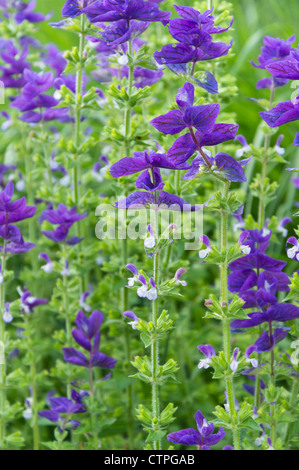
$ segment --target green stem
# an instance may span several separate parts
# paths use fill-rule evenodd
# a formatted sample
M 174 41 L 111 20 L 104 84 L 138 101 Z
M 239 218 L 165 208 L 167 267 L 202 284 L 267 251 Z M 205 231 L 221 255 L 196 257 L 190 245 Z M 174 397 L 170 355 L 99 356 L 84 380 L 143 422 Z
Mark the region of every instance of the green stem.
M 153 418 L 155 421 L 157 426 L 159 426 L 160 410 L 159 385 L 157 381 L 157 376 L 159 365 L 159 339 L 154 337 L 151 347 L 152 373 L 152 408 Z M 159 285 L 159 251 L 154 256 L 154 279 L 157 290 Z M 155 330 L 157 328 L 158 318 L 158 298 L 153 301 L 152 310 L 152 321 Z M 161 450 L 161 441 L 159 440 L 153 442 L 154 450 Z M 158 221 L 158 212 L 156 210 L 155 224 L 155 228 L 157 232 L 159 230 Z
M 269 152 L 271 139 L 271 135 L 267 134 L 266 133 L 265 139 L 264 154 L 264 158 L 262 163 L 261 184 L 261 189 L 264 194 L 265 187 L 265 184 L 267 176 L 267 169 Z M 264 195 L 263 193 L 263 197 L 260 198 L 259 205 L 259 210 L 258 221 L 260 230 L 264 229 L 265 215 L 265 200 Z M 271 94 L 269 104 L 269 109 L 271 109 L 273 103 L 274 97 L 274 88 L 271 88 Z
M 276 440 L 276 426 L 275 411 L 276 407 L 274 403 L 270 405 L 271 425 L 271 439 L 273 447 L 275 448 Z M 275 356 L 274 349 L 272 349 L 270 354 L 271 356 L 270 365 L 271 363 L 271 370 L 270 374 L 271 382 L 272 386 L 275 387 Z M 269 333 L 271 338 L 273 333 L 272 328 L 272 324 L 270 323 L 269 329 Z
M 133 409 L 133 387 L 130 383 L 127 388 L 127 406 L 128 434 L 130 449 L 134 449 L 134 432 Z M 131 151 L 130 132 L 131 134 L 131 108 L 129 103 L 125 110 L 124 118 L 125 130 L 125 151 L 127 156 L 129 156 Z M 131 350 L 130 337 L 127 325 L 124 325 L 125 339 L 125 345 L 126 359 L 129 368 L 131 360 Z M 130 99 L 133 87 L 134 67 L 130 62 L 127 94 Z M 128 248 L 127 237 L 123 241 L 123 245 L 122 249 L 123 253 L 123 263 L 125 267 L 128 263 Z M 128 300 L 128 288 L 124 286 L 122 295 L 123 299 L 123 312 L 128 310 L 129 303 Z M 132 58 L 132 40 L 130 40 L 128 46 L 128 53 Z
M 32 396 L 32 416 L 33 438 L 33 450 L 39 450 L 39 437 L 38 414 L 38 397 L 37 393 L 36 370 L 36 366 L 34 360 L 34 352 L 32 336 L 30 330 L 30 336 L 28 339 L 28 343 L 29 353 L 31 358 L 30 369 L 31 384 Z M 27 314 L 24 314 L 25 323 L 27 324 L 27 327 L 29 327 L 29 319 Z
M 80 146 L 81 134 L 81 121 L 82 99 L 82 78 L 84 67 L 84 62 L 85 36 L 85 15 L 81 15 L 80 31 L 79 52 L 79 67 L 76 76 L 75 112 L 74 140 L 76 149 L 78 150 Z M 73 170 L 73 181 L 74 201 L 77 206 L 79 199 L 79 193 L 78 176 L 80 172 L 80 163 L 78 160 Z
M 234 445 L 235 450 L 241 450 L 240 435 L 237 423 L 237 414 L 235 404 L 233 378 L 228 376 L 225 380 L 229 409 L 232 425 L 232 429 Z M 223 319 L 223 342 L 225 358 L 229 365 L 231 358 L 231 348 L 230 325 L 229 319 Z M 227 287 L 228 267 L 226 259 L 220 266 L 221 301 L 223 303 L 228 304 L 228 292 Z M 221 212 L 221 251 L 227 249 L 228 216 L 226 212 Z M 224 196 L 228 197 L 230 182 L 226 181 L 224 188 Z
M 67 275 L 63 275 L 63 306 L 65 321 L 66 346 L 70 348 L 72 339 L 71 333 L 71 322 L 69 314 L 68 295 L 68 279 Z M 67 382 L 67 396 L 70 400 L 71 396 L 71 386 L 68 379 Z
M 264 158 L 262 164 L 261 183 L 261 189 L 264 194 L 265 188 L 265 184 L 267 176 L 267 169 L 269 152 L 271 139 L 271 137 L 268 133 L 265 137 L 264 154 Z M 261 231 L 264 227 L 265 221 L 265 199 L 264 195 L 260 199 L 259 203 L 258 222 L 259 228 Z M 257 374 L 255 385 L 255 406 L 258 411 L 260 404 L 260 395 L 261 383 L 261 379 Z M 271 108 L 273 103 L 274 97 L 274 88 L 272 88 L 270 98 L 269 105 L 269 109 Z M 258 358 L 259 364 L 261 361 L 261 356 L 259 353 Z
M 95 394 L 93 376 L 93 371 L 92 367 L 89 367 L 89 381 L 90 395 L 92 400 L 90 412 L 90 418 L 91 430 L 92 434 L 95 451 L 98 447 L 98 438 L 96 430 L 96 417 L 94 412 L 95 406 Z
M 80 22 L 80 33 L 79 48 L 78 52 L 79 56 L 79 65 L 76 76 L 75 110 L 74 111 L 75 116 L 74 135 L 74 144 L 77 152 L 75 165 L 72 171 L 73 187 L 73 198 L 75 206 L 78 206 L 80 198 L 79 178 L 80 176 L 80 151 L 79 151 L 81 140 L 81 121 L 82 101 L 83 81 L 84 59 L 84 53 L 86 40 L 85 37 L 85 28 L 86 18 L 84 14 L 82 14 Z M 81 294 L 85 291 L 87 282 L 85 276 L 80 276 L 80 286 Z M 77 222 L 76 226 L 77 228 L 77 234 L 79 238 L 82 236 L 82 224 L 84 224 L 83 220 Z M 80 245 L 78 245 L 79 251 L 80 254 Z
M 5 341 L 5 323 L 3 317 L 5 310 L 5 284 L 4 278 L 0 286 L 0 449 L 4 449 L 6 428 L 4 414 L 5 410 L 6 396 L 6 364 Z M 5 275 L 5 266 L 6 262 L 4 254 L 2 257 L 2 273 L 3 279 Z M 4 243 L 4 247 L 3 254 L 5 251 L 5 241 Z
M 299 379 L 295 378 L 293 381 L 292 389 L 291 394 L 290 401 L 291 413 L 293 410 L 293 408 L 296 404 L 298 399 L 299 387 Z M 289 442 L 292 437 L 294 429 L 294 423 L 292 422 L 287 424 L 287 430 L 285 440 L 285 449 L 288 450 L 288 448 Z

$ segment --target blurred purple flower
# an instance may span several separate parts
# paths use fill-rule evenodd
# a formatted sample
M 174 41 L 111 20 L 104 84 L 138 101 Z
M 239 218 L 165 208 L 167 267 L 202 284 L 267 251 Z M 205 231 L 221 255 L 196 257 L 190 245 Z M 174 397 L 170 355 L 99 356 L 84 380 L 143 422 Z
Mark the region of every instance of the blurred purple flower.
M 197 426 L 197 430 L 193 429 L 185 429 L 181 431 L 175 432 L 167 436 L 168 441 L 176 444 L 180 444 L 188 446 L 197 446 L 199 450 L 210 450 L 210 447 L 217 444 L 224 438 L 225 432 L 221 426 L 218 433 L 213 434 L 215 428 L 213 423 L 208 423 L 201 412 L 197 411 L 195 415 L 195 419 Z

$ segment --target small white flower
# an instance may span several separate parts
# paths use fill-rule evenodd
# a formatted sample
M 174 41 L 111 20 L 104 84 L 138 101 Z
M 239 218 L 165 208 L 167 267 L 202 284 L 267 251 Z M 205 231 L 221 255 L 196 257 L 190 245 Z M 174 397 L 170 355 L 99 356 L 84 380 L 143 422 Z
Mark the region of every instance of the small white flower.
M 128 64 L 129 60 L 127 55 L 123 55 L 119 57 L 118 60 L 118 64 L 124 66 Z

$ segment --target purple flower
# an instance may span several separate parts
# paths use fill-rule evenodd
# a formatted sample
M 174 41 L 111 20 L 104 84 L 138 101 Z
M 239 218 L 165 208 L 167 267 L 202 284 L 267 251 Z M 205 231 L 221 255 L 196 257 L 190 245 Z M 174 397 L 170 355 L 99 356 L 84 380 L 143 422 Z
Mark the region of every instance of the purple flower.
M 66 17 L 70 17 L 73 18 L 83 14 L 82 10 L 90 4 L 94 2 L 96 0 L 67 0 L 63 7 L 62 12 L 62 16 Z
M 7 301 L 5 304 L 4 312 L 2 316 L 3 321 L 8 324 L 9 322 L 10 324 L 13 320 L 13 317 L 10 312 L 10 305 Z
M 220 123 L 214 125 L 207 131 L 202 132 L 198 131 L 195 132 L 196 141 L 201 148 L 205 147 L 214 146 L 234 139 L 235 135 L 238 130 L 238 126 L 233 124 L 224 124 Z M 187 133 L 176 140 L 171 148 L 168 150 L 167 155 L 174 163 L 180 164 L 189 158 L 198 150 L 198 146 L 195 143 L 190 133 Z
M 139 36 L 149 27 L 150 23 L 148 22 L 132 20 L 128 22 L 126 19 L 114 22 L 107 26 L 102 34 L 102 38 L 108 46 L 114 48 L 131 40 Z
M 281 342 L 282 340 L 286 338 L 288 334 L 288 330 L 282 329 L 283 328 L 278 328 L 273 331 L 273 333 L 267 331 L 263 332 L 259 339 L 255 342 L 254 346 L 257 353 L 262 354 L 260 353 L 271 351 L 277 343 Z
M 168 441 L 176 444 L 180 444 L 188 446 L 197 446 L 199 450 L 210 450 L 211 446 L 215 445 L 223 439 L 225 435 L 225 432 L 222 427 L 219 429 L 218 433 L 213 434 L 214 430 L 214 423 L 208 423 L 201 412 L 197 411 L 195 415 L 195 420 L 197 425 L 197 429 L 185 429 L 181 431 L 175 432 L 167 436 Z
M 72 330 L 72 336 L 77 343 L 89 353 L 88 358 L 81 352 L 73 348 L 63 348 L 64 356 L 65 361 L 73 364 L 91 369 L 95 367 L 113 369 L 115 366 L 117 361 L 103 353 L 99 352 L 101 334 L 100 336 L 100 327 L 103 321 L 103 314 L 98 311 L 94 311 L 88 319 L 82 311 L 79 311 L 75 321 L 77 328 Z
M 261 311 L 248 314 L 248 319 L 244 320 L 234 320 L 231 324 L 232 329 L 244 329 L 257 326 L 267 322 L 269 326 L 269 334 L 265 331 L 255 344 L 256 350 L 258 353 L 264 347 L 264 351 L 273 349 L 275 343 L 285 338 L 288 333 L 281 329 L 275 330 L 276 332 L 272 333 L 272 326 L 273 322 L 285 322 L 294 320 L 299 318 L 299 307 L 289 304 L 279 304 L 275 298 L 271 295 L 260 289 L 259 294 Z
M 206 235 L 202 235 L 200 238 L 200 240 L 206 247 L 206 249 L 202 250 L 199 251 L 199 257 L 202 259 L 206 258 L 209 254 L 212 251 L 211 246 L 209 239 Z
M 187 282 L 183 280 L 183 281 L 179 279 L 188 271 L 184 268 L 179 268 L 176 272 L 174 278 L 176 282 L 176 285 L 181 285 L 185 287 L 186 285 L 187 287 Z
M 46 261 L 46 264 L 41 267 L 42 270 L 47 273 L 52 273 L 53 269 L 53 264 L 49 256 L 45 253 L 40 253 L 40 254 L 38 258 L 44 259 L 42 260 Z
M 292 248 L 288 248 L 287 250 L 287 254 L 288 258 L 298 261 L 299 261 L 299 241 L 294 237 L 292 237 L 287 240 L 287 244 L 293 245 L 292 246 Z
M 242 167 L 250 163 L 253 157 L 238 162 L 231 156 L 227 154 L 222 153 L 218 153 L 214 158 L 206 155 L 207 160 L 209 161 L 213 172 L 221 174 L 230 181 L 235 182 L 246 182 L 247 180 L 244 171 Z M 208 168 L 206 162 L 200 154 L 193 160 L 191 168 L 182 178 L 186 180 L 191 180 L 202 174 L 204 168 Z
M 0 56 L 2 60 L 6 65 L 0 65 L 0 70 L 2 71 L 1 80 L 6 88 L 14 88 L 18 89 L 23 87 L 25 85 L 26 81 L 23 75 L 24 69 L 30 68 L 30 64 L 26 60 L 28 53 L 28 48 L 24 47 L 20 53 L 14 45 L 12 41 L 8 40 L 0 43 Z
M 272 63 L 268 64 L 266 68 L 276 79 L 297 80 L 299 79 L 299 56 L 298 51 L 292 50 L 289 56 L 286 57 L 285 60 Z
M 125 311 L 123 314 L 124 317 L 132 321 L 127 323 L 129 324 L 127 325 L 131 325 L 133 329 L 137 329 L 138 324 L 139 322 L 139 318 L 131 311 Z
M 200 369 L 202 368 L 207 369 L 210 367 L 211 359 L 212 357 L 216 356 L 216 354 L 214 348 L 210 345 L 199 345 L 198 348 L 198 350 L 202 352 L 206 357 L 206 359 L 201 359 L 198 365 L 199 370 Z
M 134 157 L 126 157 L 120 160 L 111 166 L 110 171 L 111 175 L 115 178 L 130 175 L 136 173 L 143 172 L 137 180 L 136 183 L 137 188 L 141 189 L 145 189 L 150 191 L 154 191 L 163 189 L 164 184 L 161 177 L 160 168 L 177 170 L 190 168 L 188 167 L 190 166 L 182 161 L 178 164 L 165 154 L 160 154 L 153 151 L 146 151 L 142 152 L 134 152 Z
M 33 217 L 36 211 L 36 206 L 26 206 L 26 198 L 22 198 L 16 201 L 11 202 L 14 190 L 14 186 L 12 182 L 9 182 L 0 194 L 0 236 L 7 242 L 5 250 L 12 253 L 27 251 L 35 246 L 31 244 L 25 244 L 20 231 L 13 223 L 21 221 L 25 219 Z
M 232 360 L 230 364 L 230 369 L 234 372 L 236 372 L 238 368 L 239 362 L 237 359 L 238 359 L 239 353 L 240 352 L 238 348 L 235 348 L 233 352 Z
M 162 22 L 164 25 L 168 23 L 172 12 L 160 11 L 158 5 L 152 2 L 140 0 L 97 0 L 85 8 L 83 11 L 91 23 L 108 22 L 112 22 L 122 20 L 130 21 L 135 20 L 149 22 Z
M 261 54 L 258 59 L 260 64 L 256 64 L 251 61 L 251 64 L 255 67 L 269 70 L 269 66 L 273 64 L 274 67 L 277 62 L 282 60 L 286 60 L 290 58 L 290 56 L 292 49 L 291 44 L 296 40 L 294 35 L 285 41 L 279 38 L 274 38 L 267 36 L 263 38 L 264 45 L 261 50 Z
M 179 197 L 175 195 L 170 194 L 163 191 L 160 192 L 156 201 L 154 194 L 148 192 L 136 191 L 127 197 L 116 202 L 115 207 L 122 209 L 135 209 L 149 208 L 154 210 L 158 209 L 159 210 L 186 211 L 195 211 L 196 207 L 191 205 L 186 201 Z
M 179 108 L 171 111 L 165 115 L 160 116 L 152 120 L 151 123 L 157 130 L 165 134 L 169 134 L 173 135 L 181 132 L 187 128 L 191 129 L 195 128 L 199 131 L 206 132 L 213 128 L 216 119 L 220 111 L 220 106 L 217 104 L 193 106 L 194 98 L 194 86 L 190 83 L 187 82 L 182 89 L 179 90 L 176 99 L 178 107 Z
M 93 167 L 92 173 L 93 177 L 99 182 L 101 182 L 103 181 L 106 174 L 107 169 L 109 164 L 107 157 L 103 156 L 101 156 L 98 161 Z
M 41 121 L 49 121 L 62 118 L 68 113 L 68 108 L 63 108 L 51 109 L 58 105 L 59 101 L 52 96 L 45 94 L 48 89 L 54 85 L 54 77 L 51 72 L 41 73 L 34 72 L 28 69 L 24 69 L 24 78 L 26 82 L 21 95 L 16 98 L 11 104 L 12 107 L 16 108 L 24 114 L 19 118 L 23 121 L 30 123 L 37 123 Z M 33 110 L 38 109 L 38 112 Z
M 25 21 L 31 22 L 32 23 L 36 23 L 44 21 L 50 18 L 52 14 L 50 14 L 46 16 L 41 13 L 36 12 L 32 11 L 35 9 L 36 5 L 36 0 L 33 0 L 28 3 L 21 1 L 15 1 L 14 3 L 14 7 L 16 10 L 15 18 L 16 22 L 20 24 L 21 23 Z
M 199 61 L 210 60 L 227 54 L 233 42 L 228 45 L 225 43 L 214 43 L 211 35 L 221 33 L 228 30 L 232 23 L 226 28 L 222 28 L 214 26 L 214 18 L 211 14 L 213 10 L 208 10 L 202 14 L 190 7 L 174 6 L 177 12 L 182 18 L 171 20 L 169 24 L 169 33 L 179 42 L 176 44 L 171 44 L 164 46 L 160 52 L 155 52 L 154 56 L 157 62 L 161 65 L 166 64 L 169 68 L 175 72 L 181 72 L 187 74 L 188 70 L 184 65 L 191 62 L 194 64 Z M 202 84 L 199 80 L 195 79 L 197 83 L 211 93 L 218 93 L 217 81 L 215 88 L 210 89 L 206 84 Z M 207 74 L 207 80 L 215 79 L 211 74 Z M 176 67 L 177 63 L 181 67 Z M 191 75 L 194 75 L 192 70 Z
M 71 394 L 71 399 L 64 397 L 49 397 L 49 403 L 52 410 L 46 410 L 39 413 L 39 417 L 45 418 L 50 421 L 57 424 L 60 433 L 62 433 L 68 429 L 76 429 L 81 424 L 79 421 L 71 419 L 73 414 L 80 414 L 86 412 L 86 407 L 82 400 L 87 394 L 87 392 L 79 393 L 72 389 Z
M 53 231 L 46 230 L 42 232 L 46 237 L 53 241 L 58 243 L 63 242 L 73 245 L 79 243 L 82 239 L 75 237 L 66 240 L 70 229 L 74 224 L 76 222 L 83 219 L 87 216 L 87 212 L 81 215 L 77 213 L 76 206 L 68 210 L 64 204 L 59 204 L 57 209 L 49 209 L 44 211 L 41 217 L 40 222 L 47 221 L 54 225 L 58 225 L 57 229 Z
M 299 104 L 296 99 L 296 102 L 290 101 L 279 103 L 276 107 L 269 111 L 263 111 L 259 113 L 263 120 L 272 128 L 278 127 L 285 124 L 289 122 L 296 121 L 299 119 Z
M 20 305 L 21 309 L 23 313 L 28 314 L 33 313 L 34 309 L 39 306 L 48 303 L 49 300 L 45 298 L 36 298 L 32 293 L 28 291 L 26 287 L 25 286 L 23 292 L 21 292 Z

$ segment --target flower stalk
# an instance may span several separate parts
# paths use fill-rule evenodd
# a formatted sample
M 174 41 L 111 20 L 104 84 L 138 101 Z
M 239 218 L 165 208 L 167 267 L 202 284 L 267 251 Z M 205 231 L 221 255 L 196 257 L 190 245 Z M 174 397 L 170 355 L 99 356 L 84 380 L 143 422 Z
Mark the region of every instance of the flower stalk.
M 130 448 L 134 449 L 134 432 L 133 409 L 133 389 L 132 384 L 129 384 L 127 388 L 127 408 L 128 430 L 128 435 Z M 126 155 L 130 156 L 131 146 L 130 140 L 131 126 L 131 107 L 129 102 L 126 107 L 124 116 L 125 130 L 125 149 Z M 127 93 L 130 102 L 130 99 L 132 94 L 134 70 L 134 66 L 132 63 L 132 40 L 130 39 L 128 43 L 128 51 L 130 58 L 129 69 L 128 86 Z M 126 325 L 124 323 L 125 341 L 126 362 L 130 365 L 131 357 L 131 348 L 129 331 Z M 127 311 L 129 306 L 128 297 L 128 288 L 124 286 L 122 295 L 123 299 L 122 304 L 123 311 Z M 123 261 L 125 267 L 128 262 L 128 243 L 126 237 L 123 241 L 122 252 L 123 250 Z
M 240 437 L 237 421 L 237 414 L 235 404 L 233 378 L 228 376 L 225 380 L 230 415 L 231 419 L 234 445 L 235 450 L 241 450 Z M 222 304 L 228 305 L 228 290 L 227 286 L 228 270 L 227 260 L 225 260 L 220 266 L 221 299 Z M 231 348 L 230 325 L 229 319 L 223 319 L 223 343 L 226 362 L 229 364 L 231 359 Z M 220 251 L 227 251 L 227 241 L 228 219 L 228 214 L 222 210 L 221 215 L 221 242 Z M 224 186 L 224 197 L 227 198 L 229 194 L 230 183 L 228 180 Z
M 153 338 L 151 349 L 152 371 L 152 404 L 153 422 L 159 426 L 160 409 L 159 386 L 157 380 L 157 376 L 159 365 L 159 338 Z M 157 291 L 159 287 L 159 251 L 157 251 L 154 256 L 154 262 L 153 260 L 154 267 L 153 276 Z M 152 310 L 152 322 L 155 330 L 158 325 L 158 297 L 153 301 Z M 158 236 L 159 228 L 158 209 L 155 212 L 155 226 L 156 236 Z M 161 450 L 161 441 L 158 440 L 153 443 L 154 450 Z M 157 197 L 155 194 L 155 198 Z
M 5 248 L 4 248 L 2 257 L 1 259 L 3 280 L 0 286 L 0 448 L 4 449 L 5 442 L 6 424 L 4 415 L 5 411 L 6 395 L 6 366 L 5 335 L 5 323 L 3 317 L 5 310 L 5 275 L 6 265 Z

